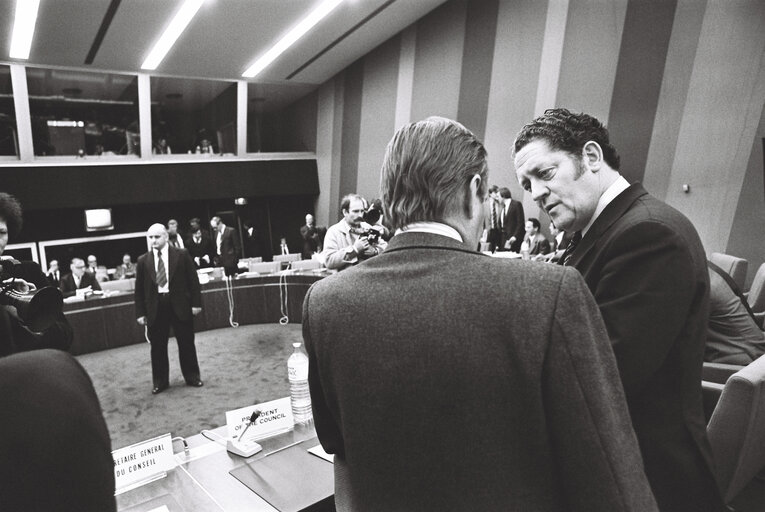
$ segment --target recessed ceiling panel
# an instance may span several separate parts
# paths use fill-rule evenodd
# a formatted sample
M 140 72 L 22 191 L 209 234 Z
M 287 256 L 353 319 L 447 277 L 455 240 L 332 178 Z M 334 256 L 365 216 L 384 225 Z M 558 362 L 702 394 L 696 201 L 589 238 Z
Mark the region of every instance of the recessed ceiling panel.
M 87 55 L 109 4 L 109 0 L 41 0 L 38 12 L 38 17 L 31 49 L 29 61 L 50 65 L 71 66 L 83 66 Z

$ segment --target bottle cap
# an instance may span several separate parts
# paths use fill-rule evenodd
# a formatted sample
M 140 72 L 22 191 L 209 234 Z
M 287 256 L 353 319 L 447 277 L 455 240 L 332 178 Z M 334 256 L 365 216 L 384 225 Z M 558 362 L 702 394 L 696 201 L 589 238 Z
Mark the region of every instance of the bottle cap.
M 296 348 L 297 348 L 301 346 L 301 343 L 300 342 L 296 342 L 291 345 Z

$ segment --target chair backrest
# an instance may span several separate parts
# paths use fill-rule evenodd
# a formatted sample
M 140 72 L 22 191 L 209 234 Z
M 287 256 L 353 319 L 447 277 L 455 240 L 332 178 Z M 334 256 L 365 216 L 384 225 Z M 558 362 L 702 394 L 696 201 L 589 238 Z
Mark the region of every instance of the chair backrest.
M 716 465 L 718 481 L 726 503 L 732 501 L 753 479 L 765 466 L 765 355 L 742 369 L 730 377 L 725 385 L 717 405 L 713 412 L 707 428 L 707 432 Z
M 301 253 L 289 253 L 291 254 L 279 255 L 273 255 L 273 262 L 290 262 L 297 261 L 301 260 Z
M 133 291 L 135 287 L 135 278 L 131 278 L 127 279 L 123 279 L 111 281 L 108 281 L 100 283 L 100 286 L 103 291 Z
M 765 263 L 762 263 L 758 269 L 755 275 L 750 289 L 747 298 L 752 311 L 759 313 L 765 311 Z
M 290 267 L 293 270 L 309 270 L 318 269 L 322 267 L 322 263 L 316 260 L 310 259 L 308 260 L 302 260 L 291 262 Z
M 737 257 L 721 253 L 712 253 L 709 258 L 710 261 L 715 264 L 730 275 L 730 276 L 738 286 L 741 292 L 743 293 L 745 284 L 748 267 L 748 261 L 742 258 Z
M 256 272 L 261 274 L 274 273 L 281 271 L 281 262 L 261 262 L 259 263 L 251 263 L 249 266 L 249 272 Z

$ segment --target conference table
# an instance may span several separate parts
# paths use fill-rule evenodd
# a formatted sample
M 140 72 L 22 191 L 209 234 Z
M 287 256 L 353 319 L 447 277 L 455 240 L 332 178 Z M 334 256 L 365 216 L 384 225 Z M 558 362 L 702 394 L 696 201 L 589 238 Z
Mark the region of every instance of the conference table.
M 234 308 L 230 307 L 226 282 L 222 279 L 214 279 L 202 285 L 202 312 L 194 318 L 195 332 L 228 327 L 233 320 L 239 324 L 276 323 L 285 316 L 293 323 L 299 323 L 302 318 L 302 304 L 309 286 L 333 272 L 324 269 L 305 271 L 286 270 L 275 274 L 245 275 L 231 281 L 231 293 Z M 134 292 L 116 292 L 69 302 L 64 303 L 64 313 L 74 331 L 74 340 L 70 352 L 77 355 L 145 342 L 144 328 L 136 323 Z
M 119 512 L 184 511 L 188 512 L 241 511 L 295 512 L 300 510 L 323 511 L 334 510 L 334 479 L 332 463 L 306 451 L 319 444 L 312 423 L 306 425 L 296 425 L 294 430 L 259 441 L 264 450 L 247 459 L 227 452 L 223 445 L 200 434 L 187 438 L 188 452 L 184 452 L 178 441 L 174 445 L 178 465 L 164 477 L 118 495 L 116 499 Z M 211 437 L 227 435 L 225 426 L 212 431 Z

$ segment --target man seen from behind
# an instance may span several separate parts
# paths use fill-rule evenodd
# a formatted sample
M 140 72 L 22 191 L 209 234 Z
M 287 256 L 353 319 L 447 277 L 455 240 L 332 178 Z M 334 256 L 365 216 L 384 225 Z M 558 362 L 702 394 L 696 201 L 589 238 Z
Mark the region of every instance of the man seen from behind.
M 470 131 L 455 121 L 434 117 L 401 128 L 388 145 L 382 168 L 381 188 L 386 217 L 396 232 L 384 253 L 312 285 L 303 304 L 303 335 L 309 359 L 309 379 L 316 430 L 324 450 L 334 454 L 335 502 L 338 510 L 499 511 L 652 511 L 657 509 L 645 476 L 607 334 L 596 305 L 581 276 L 570 268 L 488 257 L 476 251 L 482 233 L 488 174 L 485 148 Z

